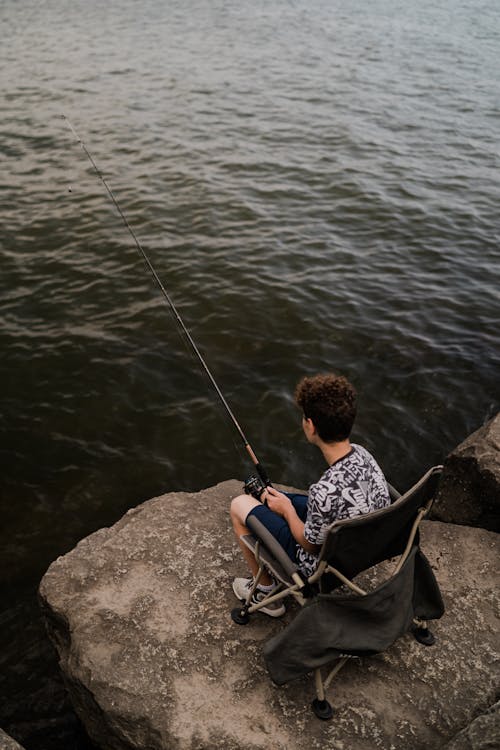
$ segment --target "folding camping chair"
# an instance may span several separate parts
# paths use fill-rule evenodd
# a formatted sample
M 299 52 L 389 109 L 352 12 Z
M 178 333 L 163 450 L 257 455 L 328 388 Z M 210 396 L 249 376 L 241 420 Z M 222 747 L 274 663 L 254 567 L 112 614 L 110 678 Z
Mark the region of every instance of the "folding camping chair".
M 312 671 L 315 675 L 316 695 L 311 707 L 320 719 L 330 719 L 334 713 L 325 692 L 333 678 L 349 658 L 376 654 L 386 649 L 398 638 L 410 629 L 419 642 L 425 645 L 433 645 L 435 639 L 427 625 L 427 620 L 438 619 L 445 612 L 440 591 L 430 566 L 419 547 L 419 524 L 432 507 L 442 468 L 437 466 L 429 470 L 415 485 L 401 496 L 391 487 L 392 504 L 381 510 L 335 522 L 330 526 L 320 553 L 318 567 L 312 576 L 305 578 L 267 529 L 253 516 L 249 517 L 248 524 L 251 534 L 242 537 L 242 541 L 255 555 L 259 568 L 253 587 L 244 603 L 230 613 L 237 624 L 247 624 L 250 616 L 267 603 L 292 596 L 301 606 L 294 620 L 264 646 L 264 655 L 271 678 L 278 685 Z M 361 573 L 389 560 L 394 562 L 394 568 L 388 578 L 368 591 L 353 579 Z M 279 589 L 255 605 L 250 602 L 261 575 L 267 567 L 279 584 Z M 323 680 L 321 668 L 336 661 L 327 677 Z M 338 590 L 343 584 L 348 594 Z

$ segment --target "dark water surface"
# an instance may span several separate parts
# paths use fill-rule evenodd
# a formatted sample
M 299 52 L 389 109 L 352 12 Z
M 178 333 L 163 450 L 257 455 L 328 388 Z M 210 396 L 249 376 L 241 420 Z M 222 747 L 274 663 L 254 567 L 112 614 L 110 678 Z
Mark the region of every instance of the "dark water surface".
M 0 6 L 3 109 L 0 123 L 1 311 L 1 496 L 0 723 L 33 750 L 68 750 L 88 744 L 67 704 L 38 615 L 35 590 L 49 563 L 95 529 L 112 523 L 129 508 L 162 491 L 197 489 L 251 472 L 234 432 L 189 351 L 103 187 L 61 116 L 69 118 L 93 155 L 164 282 L 255 449 L 274 481 L 307 486 L 323 468 L 319 457 L 304 443 L 290 391 L 301 374 L 334 369 L 350 375 L 361 393 L 356 439 L 374 451 L 391 482 L 403 489 L 499 409 L 499 258 L 500 10 L 496 0 L 353 0 L 249 0 L 37 1 L 3 0 Z

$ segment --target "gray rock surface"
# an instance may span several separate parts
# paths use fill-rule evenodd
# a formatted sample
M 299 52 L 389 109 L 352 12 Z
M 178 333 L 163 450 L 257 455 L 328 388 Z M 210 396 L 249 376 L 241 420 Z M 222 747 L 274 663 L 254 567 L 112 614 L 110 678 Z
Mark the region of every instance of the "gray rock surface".
M 0 728 L 0 750 L 24 750 L 24 748 L 11 737 L 7 734 Z
M 500 747 L 500 702 L 497 702 L 484 713 L 476 718 L 452 740 L 442 750 L 498 750 Z
M 233 625 L 229 612 L 235 604 L 230 585 L 233 576 L 246 572 L 231 533 L 228 512 L 229 499 L 242 490 L 239 482 L 229 481 L 197 493 L 173 493 L 151 500 L 130 511 L 113 527 L 97 531 L 51 565 L 40 586 L 40 600 L 76 711 L 97 745 L 105 750 L 196 750 L 320 750 L 431 750 L 440 748 L 494 702 L 498 682 L 494 664 L 498 654 L 497 589 L 498 535 L 481 529 L 431 522 L 423 524 L 422 545 L 440 581 L 447 608 L 446 615 L 432 626 L 439 642 L 432 648 L 421 646 L 408 634 L 382 655 L 350 662 L 332 683 L 329 693 L 336 712 L 333 722 L 320 722 L 308 707 L 314 694 L 313 679 L 305 678 L 279 689 L 269 681 L 262 655 L 262 644 L 284 624 L 257 613 L 248 626 Z M 294 615 L 292 603 L 284 620 Z
M 444 463 L 444 469 L 432 515 L 436 520 L 485 528 L 500 533 L 500 413 L 485 425 L 471 435 L 448 455 Z

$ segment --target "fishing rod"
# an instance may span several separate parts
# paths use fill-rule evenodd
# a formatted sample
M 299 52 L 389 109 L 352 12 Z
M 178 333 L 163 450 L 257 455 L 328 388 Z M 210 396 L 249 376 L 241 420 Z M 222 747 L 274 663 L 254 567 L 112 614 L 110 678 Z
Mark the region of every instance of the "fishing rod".
M 94 159 L 68 118 L 63 113 L 62 117 L 79 143 L 97 175 L 103 184 L 125 226 L 131 235 L 140 254 L 145 262 L 183 333 L 196 355 L 240 437 L 246 450 L 260 477 L 265 486 L 269 486 L 271 482 L 263 465 L 258 459 L 235 416 L 227 402 L 214 377 L 179 313 L 172 299 L 159 277 L 153 265 L 138 239 L 107 182 L 98 168 Z M 252 477 L 245 482 L 245 490 L 250 494 L 259 493 L 258 485 L 259 479 Z

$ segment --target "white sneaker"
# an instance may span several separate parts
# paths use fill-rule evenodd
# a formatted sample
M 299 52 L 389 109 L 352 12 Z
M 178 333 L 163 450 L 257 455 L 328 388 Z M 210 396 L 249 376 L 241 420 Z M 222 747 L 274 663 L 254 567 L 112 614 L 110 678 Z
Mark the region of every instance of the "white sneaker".
M 253 578 L 235 578 L 232 585 L 235 596 L 241 601 L 246 602 L 251 589 L 254 583 Z M 280 601 L 275 601 L 260 607 L 258 611 L 273 617 L 279 617 L 286 613 L 285 605 Z M 278 584 L 270 591 L 264 591 L 258 586 L 254 592 L 249 605 L 260 603 L 271 594 L 277 593 L 278 588 Z

